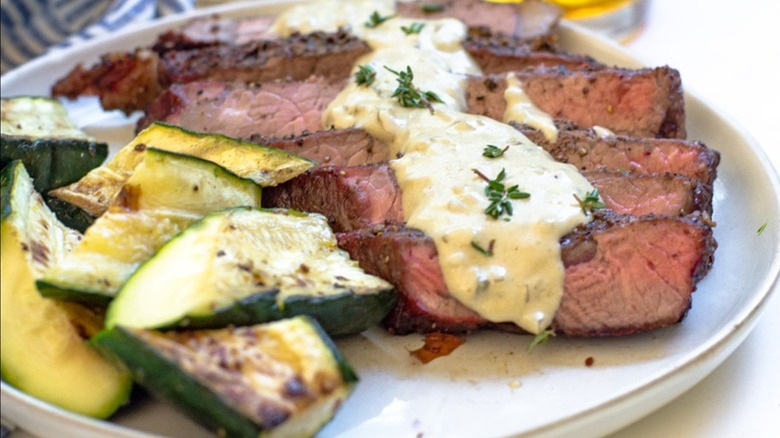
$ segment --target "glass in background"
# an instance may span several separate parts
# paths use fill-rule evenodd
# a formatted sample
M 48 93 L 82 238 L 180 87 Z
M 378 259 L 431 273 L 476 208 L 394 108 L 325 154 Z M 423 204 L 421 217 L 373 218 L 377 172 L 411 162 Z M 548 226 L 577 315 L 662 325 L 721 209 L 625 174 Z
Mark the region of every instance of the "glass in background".
M 629 40 L 640 31 L 645 20 L 647 7 L 650 0 L 544 0 L 558 5 L 564 9 L 564 18 L 595 32 L 622 42 Z M 502 3 L 520 2 L 524 0 L 488 0 L 493 2 Z

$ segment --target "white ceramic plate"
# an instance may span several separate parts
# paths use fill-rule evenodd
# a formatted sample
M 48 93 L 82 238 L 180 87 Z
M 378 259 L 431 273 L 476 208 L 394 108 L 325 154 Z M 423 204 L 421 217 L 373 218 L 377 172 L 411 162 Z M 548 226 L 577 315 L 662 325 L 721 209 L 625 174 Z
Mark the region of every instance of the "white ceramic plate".
M 681 324 L 648 334 L 616 339 L 557 339 L 526 353 L 529 337 L 486 332 L 473 334 L 456 352 L 423 366 L 407 353 L 422 344 L 420 336 L 392 337 L 377 329 L 337 343 L 362 378 L 358 388 L 320 435 L 324 437 L 426 436 L 431 437 L 532 435 L 541 436 L 599 436 L 625 426 L 675 398 L 707 375 L 741 343 L 751 330 L 780 272 L 780 237 L 778 230 L 780 182 L 753 139 L 695 95 L 686 94 L 688 137 L 700 140 L 723 154 L 715 189 L 715 235 L 720 245 L 712 271 L 698 286 L 691 311 Z M 63 437 L 168 435 L 188 438 L 211 435 L 164 403 L 143 397 L 115 416 L 112 422 L 94 421 L 59 410 L 28 396 L 2 382 L 2 415 L 35 435 Z M 195 15 L 165 18 L 147 27 L 121 33 L 34 61 L 2 77 L 2 97 L 26 94 L 47 95 L 52 83 L 79 62 L 93 63 L 100 54 L 147 45 L 163 30 Z M 119 147 L 132 138 L 134 122 L 115 112 L 105 114 L 92 99 L 67 104 L 72 116 L 90 133 Z M 616 46 L 565 23 L 560 43 L 570 51 L 587 53 L 606 63 L 637 67 L 642 64 Z M 196 16 L 217 11 L 230 16 L 277 13 L 292 2 L 280 0 L 242 4 L 200 11 Z M 765 222 L 770 223 L 759 236 L 757 230 Z M 595 361 L 592 367 L 584 365 L 588 357 Z

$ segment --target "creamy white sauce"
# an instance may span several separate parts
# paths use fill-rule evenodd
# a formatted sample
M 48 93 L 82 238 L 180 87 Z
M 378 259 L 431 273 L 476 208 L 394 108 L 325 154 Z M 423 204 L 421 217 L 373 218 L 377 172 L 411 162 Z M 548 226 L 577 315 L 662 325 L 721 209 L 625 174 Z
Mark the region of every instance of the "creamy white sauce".
M 544 134 L 546 139 L 553 142 L 557 139 L 558 131 L 551 116 L 538 108 L 531 100 L 522 88 L 522 83 L 513 72 L 507 75 L 507 87 L 504 93 L 504 97 L 506 101 L 506 107 L 503 119 L 507 123 L 512 122 L 516 122 L 527 125 L 540 131 Z
M 376 8 L 369 6 L 360 16 L 349 18 L 362 26 L 358 34 L 372 46 L 373 52 L 359 59 L 357 65 L 371 65 L 376 72 L 376 80 L 369 86 L 358 86 L 353 80 L 329 106 L 323 117 L 324 127 L 360 127 L 388 144 L 395 159 L 390 161 L 403 194 L 403 210 L 408 226 L 426 232 L 435 242 L 446 284 L 452 295 L 488 320 L 496 322 L 513 322 L 531 333 L 539 333 L 550 324 L 563 292 L 564 268 L 561 260 L 559 239 L 575 226 L 588 220 L 573 195 L 581 196 L 594 189 L 572 166 L 556 162 L 543 150 L 507 124 L 484 117 L 466 114 L 465 75 L 482 73 L 459 44 L 466 37 L 466 27 L 457 20 L 405 20 L 394 18 L 371 30 L 361 25 Z M 531 194 L 529 199 L 511 200 L 514 214 L 495 219 L 484 213 L 490 202 L 485 194 L 486 183 L 473 169 L 493 180 L 505 168 L 505 187 L 517 184 L 520 190 Z M 407 65 L 413 69 L 415 86 L 421 90 L 435 92 L 444 102 L 433 104 L 434 110 L 401 107 L 392 95 L 397 86 L 396 78 L 385 66 L 397 71 L 405 70 Z M 501 157 L 492 159 L 482 156 L 483 150 L 489 144 L 508 149 Z M 419 35 L 406 35 L 399 29 L 416 21 L 425 24 Z M 297 10 L 296 14 L 310 14 L 325 7 L 305 5 L 316 9 Z M 474 248 L 473 243 L 485 249 L 492 248 L 493 256 L 488 256 Z M 327 24 L 324 12 L 321 18 Z

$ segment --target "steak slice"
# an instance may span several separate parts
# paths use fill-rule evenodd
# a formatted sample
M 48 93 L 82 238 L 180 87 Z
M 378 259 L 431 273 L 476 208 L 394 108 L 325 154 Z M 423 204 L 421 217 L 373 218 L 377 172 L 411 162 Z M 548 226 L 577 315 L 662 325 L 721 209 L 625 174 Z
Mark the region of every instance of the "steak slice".
M 334 231 L 341 232 L 383 224 L 403 225 L 402 194 L 390 165 L 386 163 L 346 167 L 326 166 L 312 169 L 278 186 L 265 188 L 263 192 L 263 207 L 280 207 L 319 213 L 327 217 Z M 627 174 L 606 170 L 590 170 L 583 173 L 598 191 L 607 208 L 621 214 L 640 216 L 649 214 L 675 216 L 682 216 L 698 211 L 711 215 L 711 190 L 683 176 L 667 174 L 653 175 Z
M 616 133 L 638 137 L 685 138 L 684 101 L 680 77 L 677 71 L 668 67 L 639 69 L 607 68 L 573 71 L 563 68 L 540 68 L 514 72 L 530 100 L 540 109 L 555 118 L 568 120 L 582 127 L 602 126 Z M 468 112 L 502 120 L 506 109 L 505 91 L 507 87 L 506 75 L 493 75 L 486 77 L 469 77 L 467 88 Z
M 682 319 L 690 306 L 695 284 L 709 270 L 716 245 L 709 228 L 695 216 L 680 218 L 650 216 L 635 218 L 600 211 L 589 224 L 577 228 L 561 240 L 562 257 L 566 271 L 563 297 L 551 327 L 558 333 L 573 336 L 617 336 L 652 330 L 674 324 Z M 393 226 L 370 229 L 366 228 L 337 234 L 339 245 L 369 273 L 380 276 L 393 284 L 399 293 L 398 304 L 383 322 L 388 331 L 397 334 L 437 331 L 462 332 L 484 327 L 500 327 L 484 320 L 450 296 L 446 289 L 433 240 L 422 232 Z
M 174 83 L 185 83 L 200 80 L 219 80 L 258 83 L 281 79 L 304 80 L 314 75 L 329 79 L 344 79 L 349 76 L 351 67 L 356 59 L 370 50 L 366 44 L 342 30 L 335 33 L 317 32 L 305 35 L 296 34 L 289 37 L 251 42 L 239 45 L 211 45 L 185 50 L 168 50 L 159 55 L 150 49 L 141 49 L 131 52 L 103 55 L 99 63 L 87 69 L 80 65 L 56 82 L 52 88 L 52 96 L 73 99 L 83 95 L 98 95 L 105 110 L 118 109 L 128 114 L 136 110 L 142 110 L 166 88 Z
M 141 130 L 156 120 L 204 132 L 225 134 L 233 137 L 246 138 L 258 133 L 270 137 L 283 137 L 321 129 L 321 117 L 326 107 L 343 88 L 343 80 L 330 81 L 320 77 L 311 77 L 301 81 L 279 80 L 256 84 L 210 81 L 200 81 L 172 85 L 147 106 L 145 116 L 139 120 L 137 130 Z
M 463 46 L 485 75 L 491 75 L 523 70 L 535 67 L 564 67 L 570 70 L 585 69 L 596 69 L 605 67 L 588 56 L 568 53 L 559 48 L 555 43 L 553 38 L 543 36 L 532 39 L 523 39 L 515 37 L 487 32 L 482 28 L 471 28 Z
M 401 200 L 401 193 L 397 185 L 392 167 L 385 163 L 349 167 L 327 166 L 317 168 L 287 182 L 280 186 L 263 190 L 263 207 L 282 207 L 323 214 L 327 217 L 330 225 L 336 231 L 347 231 L 385 223 L 404 224 Z
M 557 140 L 553 142 L 548 141 L 540 131 L 520 128 L 530 140 L 546 149 L 556 160 L 572 164 L 581 170 L 606 168 L 622 172 L 659 174 L 670 173 L 687 176 L 693 180 L 711 186 L 716 176 L 720 157 L 719 153 L 700 142 L 675 139 L 636 138 L 625 136 L 599 136 L 592 130 L 560 130 Z
M 335 33 L 315 32 L 308 34 L 294 34 L 288 37 L 261 41 L 253 41 L 239 45 L 218 45 L 189 50 L 165 52 L 161 58 L 161 83 L 168 85 L 174 83 L 183 83 L 206 79 L 245 82 L 263 82 L 283 78 L 302 80 L 314 75 L 330 79 L 342 79 L 348 77 L 355 60 L 370 50 L 367 44 L 342 29 Z
M 527 0 L 518 4 L 502 4 L 490 3 L 479 0 L 424 0 L 412 2 L 397 2 L 397 14 L 402 17 L 431 19 L 452 18 L 460 20 L 470 27 L 485 27 L 496 33 L 526 38 L 531 38 L 553 34 L 563 13 L 559 7 L 545 2 L 534 0 Z
M 325 165 L 351 166 L 374 163 L 389 160 L 390 154 L 388 146 L 384 143 L 371 137 L 367 132 L 361 129 L 352 128 L 341 130 L 322 130 L 301 135 L 278 138 L 266 137 L 258 134 L 250 136 L 247 140 L 279 148 L 305 157 Z
M 152 48 L 156 53 L 162 53 L 171 50 L 184 50 L 222 44 L 242 44 L 252 41 L 269 39 L 275 36 L 271 34 L 270 29 L 276 17 L 268 16 L 254 17 L 237 19 L 227 18 L 216 15 L 191 19 L 180 28 L 167 31 L 159 36 Z

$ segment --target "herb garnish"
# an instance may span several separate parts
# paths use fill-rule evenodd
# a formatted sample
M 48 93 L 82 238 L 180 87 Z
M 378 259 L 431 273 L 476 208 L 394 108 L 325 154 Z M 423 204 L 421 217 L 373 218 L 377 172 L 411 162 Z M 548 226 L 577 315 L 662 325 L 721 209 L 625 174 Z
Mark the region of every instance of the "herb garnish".
M 488 207 L 483 212 L 497 220 L 503 214 L 510 216 L 513 214 L 513 208 L 510 200 L 515 199 L 525 199 L 531 196 L 529 193 L 520 191 L 517 184 L 508 188 L 502 182 L 506 176 L 505 169 L 502 168 L 496 178 L 491 180 L 476 168 L 471 170 L 488 183 L 485 189 L 485 194 L 491 202 Z
M 358 85 L 367 86 L 371 85 L 375 81 L 376 72 L 374 68 L 368 64 L 358 66 L 359 70 L 354 74 L 355 80 Z
M 425 13 L 431 13 L 440 12 L 444 10 L 446 5 L 442 4 L 424 3 L 420 5 L 420 7 L 421 11 Z
M 497 158 L 501 156 L 509 149 L 509 145 L 502 149 L 497 146 L 489 144 L 484 148 L 482 155 L 489 158 Z
M 380 16 L 378 11 L 374 11 L 370 16 L 368 21 L 364 23 L 365 27 L 371 28 L 375 28 L 377 27 L 386 21 L 394 17 L 394 15 L 386 16 Z
M 420 22 L 413 22 L 409 27 L 403 26 L 401 26 L 401 30 L 407 35 L 415 34 L 419 34 L 423 28 L 424 28 L 425 24 Z
M 757 235 L 761 235 L 763 233 L 766 228 L 768 223 L 766 222 L 764 222 L 757 230 Z
M 384 65 L 385 69 L 397 76 L 398 86 L 391 97 L 397 97 L 399 103 L 404 107 L 428 108 L 432 114 L 434 111 L 431 102 L 443 102 L 433 91 L 421 91 L 412 83 L 414 76 L 413 72 L 408 65 L 405 71 L 398 72 Z
M 593 191 L 586 193 L 584 199 L 582 199 L 575 194 L 572 196 L 576 199 L 584 214 L 588 214 L 596 209 L 602 209 L 607 206 L 601 201 L 598 190 L 594 189 Z
M 495 239 L 492 239 L 489 243 L 487 248 L 482 247 L 482 246 L 475 241 L 471 240 L 471 246 L 478 251 L 484 255 L 490 257 L 492 257 L 494 254 L 493 250 L 495 245 Z
M 530 351 L 537 345 L 545 343 L 551 336 L 557 336 L 553 330 L 548 329 L 536 335 L 532 341 L 525 350 Z

